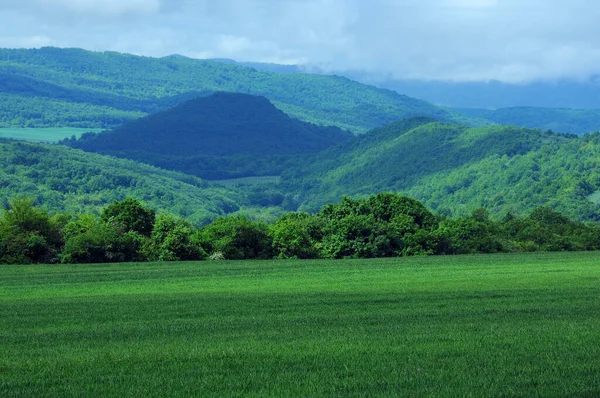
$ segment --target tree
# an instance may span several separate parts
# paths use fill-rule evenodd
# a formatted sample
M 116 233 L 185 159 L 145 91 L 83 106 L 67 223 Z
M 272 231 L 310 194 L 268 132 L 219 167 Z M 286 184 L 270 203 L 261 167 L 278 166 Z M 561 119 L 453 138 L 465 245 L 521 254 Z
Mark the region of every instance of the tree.
M 259 222 L 254 222 L 243 216 L 232 216 L 228 217 L 222 217 L 217 219 L 203 229 L 200 234 L 200 239 L 202 246 L 206 252 L 212 254 L 220 252 L 227 259 L 235 260 L 248 259 L 267 259 L 272 257 L 272 242 L 267 225 Z
M 199 235 L 188 221 L 181 219 L 169 214 L 159 214 L 156 219 L 149 244 L 146 249 L 148 257 L 152 260 L 167 261 L 200 260 L 206 258 L 206 253 L 201 247 Z
M 60 232 L 59 226 L 55 224 L 47 212 L 35 207 L 31 199 L 23 197 L 12 199 L 9 203 L 9 208 L 5 210 L 0 220 L 0 262 L 7 263 L 29 263 L 52 262 L 56 260 L 58 252 L 63 243 Z
M 273 246 L 275 251 L 275 255 L 280 258 L 291 258 L 306 259 L 319 257 L 319 243 L 323 236 L 323 224 L 322 219 L 312 216 L 307 213 L 287 213 L 278 219 L 272 229 Z
M 148 237 L 151 235 L 155 218 L 155 211 L 144 207 L 137 199 L 128 198 L 120 202 L 115 202 L 105 208 L 101 215 L 101 220 L 105 222 L 115 222 L 123 225 L 125 232 L 133 231 Z
M 61 261 L 64 263 L 96 263 L 117 262 L 142 261 L 146 259 L 140 253 L 141 248 L 144 243 L 145 238 L 141 235 L 134 231 L 124 231 L 122 224 L 97 220 L 89 229 L 78 234 L 71 236 L 67 241 L 63 250 Z

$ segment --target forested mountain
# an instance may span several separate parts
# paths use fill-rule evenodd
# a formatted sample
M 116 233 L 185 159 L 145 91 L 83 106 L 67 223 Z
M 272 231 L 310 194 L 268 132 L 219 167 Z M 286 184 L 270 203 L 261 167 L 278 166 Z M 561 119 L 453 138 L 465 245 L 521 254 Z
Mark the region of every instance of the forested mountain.
M 339 71 L 335 73 L 362 83 L 393 90 L 397 92 L 444 106 L 471 117 L 471 124 L 486 124 L 484 120 L 491 123 L 556 131 L 563 133 L 582 134 L 600 131 L 600 83 L 596 77 L 586 82 L 565 81 L 551 82 L 537 82 L 526 84 L 510 84 L 497 81 L 481 82 L 455 82 L 408 80 L 385 78 L 358 71 Z M 264 63 L 237 62 L 230 60 L 216 59 L 215 61 L 252 67 L 261 70 L 285 74 L 294 73 L 312 73 L 323 74 L 328 73 L 317 67 L 294 65 L 283 65 Z
M 184 216 L 194 223 L 203 224 L 221 215 L 238 211 L 242 206 L 253 207 L 247 194 L 234 189 L 213 186 L 197 178 L 184 174 L 162 170 L 151 166 L 128 160 L 93 154 L 61 146 L 29 143 L 0 139 L 0 193 L 5 207 L 9 198 L 20 196 L 26 196 L 34 200 L 36 204 L 50 211 L 87 212 L 97 212 L 108 204 L 129 197 L 140 199 L 153 208 Z
M 294 73 L 280 74 L 232 64 L 174 56 L 158 59 L 111 52 L 98 53 L 77 49 L 48 48 L 25 50 L 0 49 L 0 74 L 6 80 L 0 93 L 0 126 L 33 126 L 112 127 L 162 108 L 156 104 L 160 99 L 192 94 L 209 91 L 229 91 L 264 96 L 289 115 L 301 120 L 323 125 L 333 125 L 355 132 L 363 132 L 403 118 L 414 116 L 427 116 L 447 120 L 478 123 L 455 111 L 451 111 L 387 90 L 364 85 L 343 77 Z
M 119 156 L 212 179 L 279 174 L 283 163 L 293 155 L 311 154 L 348 141 L 354 136 L 335 127 L 322 127 L 292 119 L 272 105 L 267 98 L 235 93 L 216 93 L 209 96 L 187 101 L 172 109 L 154 114 L 109 131 L 98 134 L 86 134 L 78 140 L 65 140 L 66 144 L 86 151 Z
M 587 135 L 581 138 L 534 129 L 499 126 L 474 128 L 422 118 L 414 118 L 394 123 L 360 136 L 342 147 L 320 153 L 302 168 L 289 172 L 284 180 L 291 181 L 290 188 L 301 187 L 298 191 L 302 210 L 315 211 L 325 203 L 334 201 L 343 195 L 366 196 L 374 192 L 395 191 L 417 198 L 436 211 L 448 215 L 466 215 L 478 208 L 486 207 L 494 217 L 502 217 L 508 212 L 524 214 L 541 205 L 549 205 L 570 216 L 585 220 L 600 219 L 600 207 L 592 201 L 592 194 L 600 188 L 600 166 L 597 154 L 600 134 Z

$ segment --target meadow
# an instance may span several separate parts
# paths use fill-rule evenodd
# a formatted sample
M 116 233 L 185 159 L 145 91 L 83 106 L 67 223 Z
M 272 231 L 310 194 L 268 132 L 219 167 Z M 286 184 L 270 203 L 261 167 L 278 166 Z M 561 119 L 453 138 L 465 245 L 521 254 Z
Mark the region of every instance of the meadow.
M 28 141 L 39 142 L 49 142 L 51 143 L 60 141 L 60 140 L 74 136 L 78 138 L 85 132 L 99 132 L 103 129 L 78 128 L 62 127 L 51 128 L 0 128 L 0 138 L 9 138 Z
M 600 252 L 418 257 L 369 260 L 307 261 L 224 261 L 73 265 L 0 266 L 0 397 L 45 396 L 282 396 L 489 396 L 596 397 L 600 395 Z

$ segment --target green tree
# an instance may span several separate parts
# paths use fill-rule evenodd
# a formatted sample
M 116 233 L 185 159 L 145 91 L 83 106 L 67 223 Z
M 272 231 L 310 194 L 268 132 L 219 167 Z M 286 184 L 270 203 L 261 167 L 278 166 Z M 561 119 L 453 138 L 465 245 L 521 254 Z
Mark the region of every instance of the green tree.
M 260 222 L 254 222 L 243 216 L 220 217 L 201 230 L 200 240 L 205 251 L 212 254 L 217 253 L 222 253 L 225 258 L 233 260 L 250 259 L 265 259 L 272 258 L 272 241 L 270 235 L 268 226 Z
M 107 222 L 116 222 L 123 225 L 125 232 L 133 231 L 148 237 L 151 235 L 155 219 L 155 211 L 144 207 L 137 199 L 128 198 L 119 202 L 115 202 L 108 206 L 101 214 L 101 220 Z
M 81 233 L 73 235 L 66 241 L 61 260 L 64 263 L 95 263 L 118 262 L 141 261 L 146 260 L 141 254 L 141 249 L 147 238 L 134 231 L 124 231 L 122 224 L 97 220 L 88 229 Z
M 167 261 L 201 260 L 205 258 L 206 254 L 201 246 L 199 234 L 188 221 L 181 219 L 169 214 L 159 214 L 156 218 L 154 226 L 149 244 L 146 249 L 148 257 L 152 260 Z
M 33 201 L 28 198 L 22 197 L 12 199 L 0 219 L 0 262 L 7 263 L 28 263 L 51 262 L 55 261 L 59 250 L 63 243 L 58 225 L 54 222 L 46 211 L 35 207 Z
M 323 224 L 322 219 L 305 213 L 287 213 L 278 219 L 272 229 L 273 246 L 275 251 L 275 255 L 280 258 L 291 258 L 306 259 L 319 257 L 319 250 L 320 242 L 323 236 Z

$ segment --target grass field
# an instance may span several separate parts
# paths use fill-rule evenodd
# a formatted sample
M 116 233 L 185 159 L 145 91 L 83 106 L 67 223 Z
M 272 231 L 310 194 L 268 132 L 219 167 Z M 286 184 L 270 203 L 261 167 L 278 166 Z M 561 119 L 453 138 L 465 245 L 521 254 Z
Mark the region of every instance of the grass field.
M 85 132 L 99 132 L 103 130 L 99 129 L 79 128 L 68 128 L 0 128 L 0 138 L 10 138 L 29 141 L 42 142 L 56 142 L 74 135 L 78 138 Z
M 99 265 L 0 266 L 0 397 L 44 396 L 162 397 L 183 396 L 499 396 L 600 397 L 600 253 L 557 253 L 367 260 L 167 263 Z

